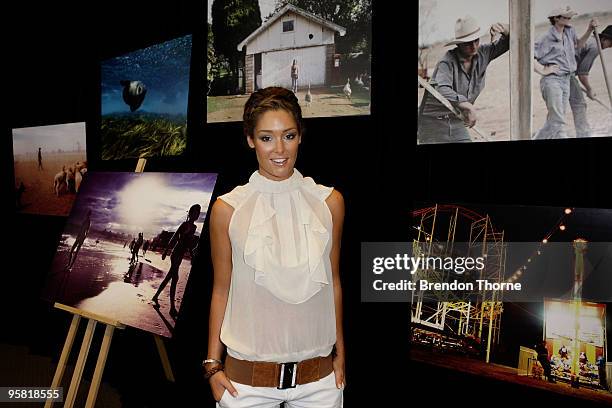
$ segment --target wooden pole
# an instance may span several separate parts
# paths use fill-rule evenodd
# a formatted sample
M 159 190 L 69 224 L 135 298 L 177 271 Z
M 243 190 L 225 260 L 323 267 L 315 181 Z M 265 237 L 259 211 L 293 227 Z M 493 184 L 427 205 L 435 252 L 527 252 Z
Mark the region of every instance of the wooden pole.
M 612 89 L 611 84 L 609 79 L 604 57 L 602 51 L 603 51 L 599 34 L 597 27 L 594 27 L 593 33 L 595 37 L 598 48 L 600 59 L 602 66 L 605 82 L 606 84 L 611 108 L 612 106 Z
M 510 135 L 511 140 L 530 140 L 532 131 L 532 115 L 533 107 L 531 95 L 534 52 L 532 47 L 533 41 L 533 0 L 509 0 L 509 11 L 511 32 L 510 39 L 510 114 L 510 124 L 511 128 Z

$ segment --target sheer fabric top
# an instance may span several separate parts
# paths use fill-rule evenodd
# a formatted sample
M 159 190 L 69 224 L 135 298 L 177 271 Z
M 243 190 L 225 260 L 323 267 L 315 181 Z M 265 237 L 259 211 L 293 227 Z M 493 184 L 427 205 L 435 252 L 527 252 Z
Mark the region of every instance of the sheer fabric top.
M 293 362 L 329 354 L 336 340 L 334 296 L 330 254 L 332 242 L 332 216 L 325 201 L 334 189 L 316 184 L 313 180 L 295 170 L 290 178 L 280 181 L 269 180 L 255 171 L 247 184 L 238 187 L 219 198 L 234 208 L 229 227 L 229 234 L 232 250 L 232 275 L 227 304 L 221 331 L 221 341 L 226 345 L 228 354 L 239 359 L 254 361 Z

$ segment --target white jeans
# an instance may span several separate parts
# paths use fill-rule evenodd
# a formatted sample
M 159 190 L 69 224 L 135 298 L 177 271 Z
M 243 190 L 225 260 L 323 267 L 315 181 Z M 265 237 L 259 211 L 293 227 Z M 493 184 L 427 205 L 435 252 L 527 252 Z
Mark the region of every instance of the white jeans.
M 220 401 L 216 404 L 217 408 L 277 408 L 281 402 L 285 401 L 286 408 L 343 408 L 343 390 L 336 387 L 335 380 L 335 375 L 333 371 L 327 376 L 315 382 L 302 385 L 298 385 L 294 388 L 282 389 L 278 389 L 274 387 L 255 387 L 238 383 L 231 381 L 239 395 L 235 398 L 226 390 L 224 391 Z

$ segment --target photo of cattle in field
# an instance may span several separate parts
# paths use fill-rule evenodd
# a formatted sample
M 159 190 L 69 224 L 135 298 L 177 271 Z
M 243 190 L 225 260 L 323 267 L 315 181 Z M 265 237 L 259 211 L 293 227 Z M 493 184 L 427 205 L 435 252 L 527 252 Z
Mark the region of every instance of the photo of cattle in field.
M 86 142 L 85 123 L 66 124 L 21 128 L 13 129 L 13 142 L 15 181 L 15 207 L 18 212 L 34 214 L 64 216 L 69 214 L 82 181 L 87 171 Z

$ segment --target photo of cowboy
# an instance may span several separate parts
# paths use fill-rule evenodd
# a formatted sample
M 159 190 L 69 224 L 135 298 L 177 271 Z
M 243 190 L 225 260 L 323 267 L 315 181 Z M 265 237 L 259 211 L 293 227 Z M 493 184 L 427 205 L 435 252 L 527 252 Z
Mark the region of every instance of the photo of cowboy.
M 512 30 L 510 7 L 508 0 L 460 2 L 445 0 L 421 0 L 419 4 L 418 75 L 418 144 L 573 138 L 612 135 L 612 100 L 611 79 L 612 53 L 605 51 L 611 47 L 609 26 L 612 22 L 612 3 L 600 0 L 572 1 L 537 0 L 532 3 L 530 19 L 533 23 L 532 46 L 533 60 L 524 58 L 520 61 L 531 61 L 531 93 L 520 89 L 521 79 L 510 75 L 511 61 L 518 61 L 517 56 L 511 57 Z M 511 135 L 511 108 L 511 85 L 519 87 L 521 94 L 513 97 L 530 99 L 532 110 L 531 133 Z M 515 32 L 519 43 L 523 38 L 520 32 Z

